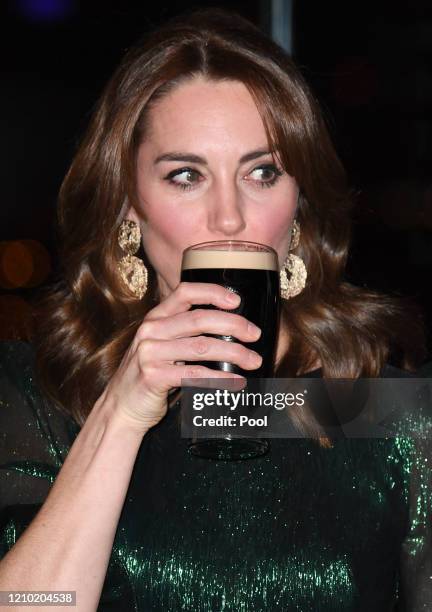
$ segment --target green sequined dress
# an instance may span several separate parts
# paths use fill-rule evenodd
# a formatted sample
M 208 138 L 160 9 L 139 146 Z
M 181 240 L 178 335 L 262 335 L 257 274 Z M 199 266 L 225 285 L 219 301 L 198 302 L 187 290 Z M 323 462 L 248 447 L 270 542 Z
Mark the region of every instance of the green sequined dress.
M 428 438 L 340 439 L 328 450 L 307 439 L 271 439 L 271 451 L 263 458 L 233 462 L 214 461 L 195 457 L 187 453 L 187 441 L 179 436 L 174 409 L 143 438 L 118 526 L 98 611 L 121 611 L 258 612 L 262 611 L 341 612 L 432 611 L 432 442 Z M 10 549 L 41 506 L 80 428 L 54 408 L 39 392 L 33 373 L 33 353 L 28 343 L 1 343 L 0 358 L 0 558 Z M 404 372 L 386 366 L 383 376 L 402 377 Z M 311 376 L 321 376 L 317 369 Z

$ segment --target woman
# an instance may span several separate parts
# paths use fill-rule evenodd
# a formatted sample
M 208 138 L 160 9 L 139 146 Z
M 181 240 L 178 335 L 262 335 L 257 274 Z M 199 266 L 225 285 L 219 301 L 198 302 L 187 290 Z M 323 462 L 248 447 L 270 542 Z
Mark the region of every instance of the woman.
M 316 103 L 291 60 L 248 22 L 227 13 L 203 12 L 169 24 L 129 52 L 106 89 L 60 192 L 59 219 L 63 264 L 62 277 L 41 306 L 35 338 L 38 378 L 32 370 L 32 350 L 26 345 L 6 345 L 2 360 L 2 517 L 4 557 L 0 563 L 0 590 L 76 590 L 79 610 L 321 610 L 425 610 L 432 604 L 430 540 L 431 483 L 426 468 L 428 440 L 383 439 L 331 440 L 317 435 L 312 421 L 303 424 L 310 437 L 272 441 L 270 454 L 250 461 L 211 461 L 192 456 L 178 431 L 178 405 L 170 396 L 184 377 L 224 377 L 228 374 L 183 362 L 227 360 L 253 372 L 262 358 L 246 347 L 261 334 L 241 316 L 228 312 L 237 305 L 228 291 L 215 284 L 179 283 L 182 250 L 193 243 L 231 238 L 270 244 L 278 253 L 284 290 L 284 309 L 276 356 L 277 376 L 372 377 L 410 375 L 387 364 L 392 355 L 406 370 L 415 368 L 417 328 L 397 301 L 342 281 L 349 237 L 350 193 Z M 228 343 L 205 334 L 233 334 L 241 343 Z M 298 246 L 291 240 L 293 227 L 300 229 Z M 208 303 L 222 310 L 188 309 Z

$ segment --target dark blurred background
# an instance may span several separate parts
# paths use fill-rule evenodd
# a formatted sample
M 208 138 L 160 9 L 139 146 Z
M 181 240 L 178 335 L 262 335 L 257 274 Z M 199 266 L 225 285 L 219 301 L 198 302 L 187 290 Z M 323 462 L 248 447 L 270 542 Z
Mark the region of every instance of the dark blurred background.
M 428 327 L 430 350 L 432 322 L 432 3 L 428 0 L 415 0 L 399 2 L 318 2 L 314 0 L 250 0 L 246 2 L 175 2 L 54 0 L 5 0 L 1 3 L 2 89 L 0 116 L 2 120 L 0 262 L 0 339 L 24 337 L 24 322 L 37 289 L 50 280 L 56 269 L 55 243 L 53 227 L 56 198 L 61 181 L 103 86 L 127 48 L 148 31 L 170 17 L 194 7 L 217 6 L 236 10 L 263 28 L 291 52 L 322 105 L 338 151 L 348 171 L 352 187 L 358 194 L 352 247 L 347 276 L 357 284 L 397 295 L 413 296 L 422 306 Z

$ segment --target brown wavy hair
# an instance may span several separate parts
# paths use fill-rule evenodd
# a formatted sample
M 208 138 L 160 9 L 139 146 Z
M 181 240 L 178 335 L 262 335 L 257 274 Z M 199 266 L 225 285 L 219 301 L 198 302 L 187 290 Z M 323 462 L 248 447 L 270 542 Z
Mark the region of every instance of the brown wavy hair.
M 39 303 L 34 341 L 37 354 L 37 370 L 43 389 L 67 415 L 81 426 L 119 364 L 145 314 L 159 299 L 154 272 L 142 249 L 141 255 L 150 273 L 150 287 L 143 301 L 135 299 L 119 279 L 116 263 L 121 255 L 117 242 L 117 230 L 129 205 L 136 204 L 136 157 L 138 144 L 144 138 L 149 107 L 180 83 L 199 75 L 215 80 L 236 80 L 244 83 L 253 97 L 265 126 L 271 151 L 276 151 L 286 171 L 296 178 L 300 191 L 298 217 L 301 227 L 301 241 L 296 253 L 302 257 L 308 270 L 307 286 L 300 295 L 283 303 L 282 322 L 289 331 L 289 351 L 278 365 L 276 376 L 295 376 L 309 371 L 319 358 L 324 377 L 378 377 L 387 359 L 406 369 L 414 369 L 424 356 L 421 322 L 405 300 L 354 286 L 343 280 L 350 238 L 353 201 L 344 170 L 331 142 L 321 110 L 296 66 L 285 52 L 248 21 L 230 12 L 208 9 L 171 21 L 135 46 L 127 54 L 106 86 L 59 193 L 58 224 L 61 266 L 60 278 Z

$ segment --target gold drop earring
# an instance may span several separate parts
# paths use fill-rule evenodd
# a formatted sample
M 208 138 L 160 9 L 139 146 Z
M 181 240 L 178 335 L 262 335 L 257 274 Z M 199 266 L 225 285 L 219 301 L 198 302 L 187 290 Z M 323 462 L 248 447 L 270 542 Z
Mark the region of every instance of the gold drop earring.
M 120 247 L 125 254 L 118 263 L 118 270 L 123 281 L 136 298 L 142 299 L 147 290 L 148 284 L 148 272 L 142 260 L 133 255 L 138 251 L 141 244 L 141 232 L 138 224 L 131 220 L 125 218 L 120 225 L 118 233 L 118 243 Z
M 289 299 L 301 293 L 306 285 L 307 271 L 303 260 L 298 256 L 290 252 L 298 247 L 300 240 L 300 224 L 295 220 L 292 227 L 291 236 L 291 240 L 288 254 L 280 272 L 280 294 L 283 299 Z M 290 274 L 289 279 L 287 273 L 287 272 Z

